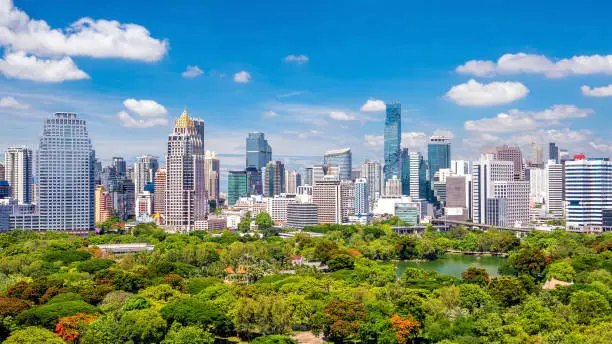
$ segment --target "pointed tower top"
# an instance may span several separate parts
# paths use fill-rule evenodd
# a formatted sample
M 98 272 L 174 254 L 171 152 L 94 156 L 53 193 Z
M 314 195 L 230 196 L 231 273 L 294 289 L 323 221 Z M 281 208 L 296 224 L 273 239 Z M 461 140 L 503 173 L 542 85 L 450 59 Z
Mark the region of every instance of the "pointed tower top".
M 183 128 L 194 127 L 194 123 L 188 115 L 186 107 L 185 107 L 184 111 L 180 117 L 175 121 L 175 128 Z

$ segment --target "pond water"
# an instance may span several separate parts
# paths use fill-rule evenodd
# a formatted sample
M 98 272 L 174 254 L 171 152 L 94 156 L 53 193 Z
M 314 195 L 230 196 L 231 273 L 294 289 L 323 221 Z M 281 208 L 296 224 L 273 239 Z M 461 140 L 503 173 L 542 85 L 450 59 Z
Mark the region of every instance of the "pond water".
M 396 263 L 396 273 L 399 277 L 406 268 L 419 268 L 424 270 L 435 271 L 439 273 L 461 278 L 461 274 L 466 271 L 469 267 L 477 267 L 486 269 L 490 277 L 499 276 L 498 268 L 502 266 L 506 259 L 505 257 L 484 256 L 462 255 L 447 255 L 443 257 L 432 261 L 404 261 Z

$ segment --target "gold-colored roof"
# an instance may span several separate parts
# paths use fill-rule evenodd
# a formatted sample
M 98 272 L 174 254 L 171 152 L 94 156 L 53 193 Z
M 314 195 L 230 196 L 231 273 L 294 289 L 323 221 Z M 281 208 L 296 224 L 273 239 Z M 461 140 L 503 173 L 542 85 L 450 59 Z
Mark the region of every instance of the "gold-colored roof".
M 175 121 L 175 128 L 190 128 L 194 127 L 194 123 L 193 122 L 189 116 L 186 109 L 185 109 L 181 116 Z

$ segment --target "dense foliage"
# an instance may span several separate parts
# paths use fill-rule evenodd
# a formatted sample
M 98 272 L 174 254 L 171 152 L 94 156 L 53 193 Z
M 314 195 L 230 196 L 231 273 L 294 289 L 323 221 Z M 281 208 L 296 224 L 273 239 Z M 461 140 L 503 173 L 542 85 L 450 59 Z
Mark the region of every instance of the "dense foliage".
M 226 231 L 220 233 L 194 232 L 187 234 L 168 234 L 153 225 L 139 225 L 129 234 L 93 234 L 86 238 L 56 232 L 40 233 L 14 231 L 0 234 L 0 339 L 10 343 L 203 343 L 245 341 L 262 344 L 296 343 L 290 336 L 299 332 L 309 332 L 333 343 L 604 343 L 612 337 L 612 234 L 585 235 L 556 231 L 549 233 L 533 232 L 520 239 L 510 232 L 491 230 L 486 232 L 470 231 L 460 227 L 441 233 L 428 228 L 422 236 L 399 236 L 390 229 L 397 219 L 368 226 L 318 226 L 307 230 L 326 234 L 319 238 L 302 233 L 284 240 L 278 237 L 268 216 L 261 215 L 254 220 L 263 235 L 243 235 Z M 484 269 L 470 268 L 457 278 L 415 268 L 407 269 L 397 277 L 394 260 L 436 259 L 450 250 L 502 253 L 509 255 L 499 277 L 493 277 Z M 155 245 L 154 251 L 117 256 L 108 255 L 97 249 L 96 244 L 145 242 Z M 573 283 L 550 290 L 541 287 L 552 278 Z M 245 222 L 240 230 L 247 232 L 249 223 Z

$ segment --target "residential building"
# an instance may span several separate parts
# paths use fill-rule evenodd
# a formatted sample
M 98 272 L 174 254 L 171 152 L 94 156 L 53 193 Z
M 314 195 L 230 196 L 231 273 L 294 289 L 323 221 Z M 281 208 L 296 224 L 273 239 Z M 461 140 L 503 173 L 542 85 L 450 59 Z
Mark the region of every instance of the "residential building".
M 133 179 L 135 186 L 135 191 L 136 197 L 145 190 L 145 186 L 148 183 L 153 183 L 155 180 L 155 175 L 159 167 L 158 158 L 150 155 L 146 155 L 137 157 L 134 166 Z
M 266 164 L 265 169 L 265 173 L 261 174 L 264 176 L 263 185 L 263 192 L 266 197 L 271 197 L 285 193 L 285 170 L 284 165 L 279 161 L 271 161 Z
M 95 189 L 95 223 L 97 224 L 105 221 L 111 216 L 112 212 L 112 198 L 110 193 L 102 186 L 97 186 Z
M 0 163 L 0 180 L 6 180 L 5 169 L 5 165 L 2 163 Z
M 543 168 L 545 160 L 544 159 L 544 151 L 542 145 L 538 144 L 534 141 L 532 141 L 531 146 L 532 153 L 531 162 L 531 166 L 538 168 Z
M 154 211 L 154 194 L 148 191 L 143 191 L 136 197 L 135 215 L 137 218 L 143 216 L 149 216 L 153 215 Z
M 602 210 L 612 208 L 612 162 L 607 158 L 591 158 L 577 157 L 572 161 L 565 161 L 565 168 L 566 175 L 565 184 L 566 191 L 565 195 L 567 203 L 566 210 L 566 226 L 568 230 L 575 231 L 586 231 L 594 227 L 600 227 L 603 225 L 602 218 Z
M 176 231 L 189 231 L 194 229 L 195 222 L 206 220 L 208 211 L 208 202 L 205 188 L 204 171 L 204 161 L 205 155 L 203 137 L 203 126 L 201 121 L 194 122 L 185 110 L 175 122 L 174 130 L 169 134 L 166 161 L 167 168 L 165 207 L 165 225 L 170 229 Z
M 547 182 L 548 185 L 546 198 L 547 202 L 547 212 L 554 216 L 559 217 L 563 216 L 564 212 L 564 185 L 565 181 L 564 174 L 564 164 L 560 163 L 555 163 L 551 160 L 546 166 Z
M 386 181 L 385 188 L 385 196 L 388 197 L 401 197 L 402 193 L 402 181 L 396 176 L 392 177 Z
M 445 217 L 450 220 L 465 221 L 470 218 L 471 200 L 471 189 L 472 185 L 471 180 L 471 175 L 453 175 L 446 177 L 446 183 L 445 187 L 446 195 L 446 199 L 444 213 Z
M 267 206 L 267 212 L 270 216 L 273 221 L 277 224 L 283 224 L 287 222 L 287 208 L 289 204 L 296 202 L 296 197 L 294 194 L 290 195 L 286 194 L 280 194 L 282 195 L 277 195 L 268 199 Z
M 340 180 L 351 180 L 352 166 L 352 154 L 350 148 L 343 148 L 345 149 L 330 150 L 325 153 L 323 161 L 324 165 L 333 165 L 339 167 L 339 174 Z
M 288 203 L 287 206 L 287 227 L 296 229 L 301 230 L 306 227 L 315 226 L 319 223 L 318 214 L 318 207 L 316 204 L 302 203 Z
M 384 134 L 384 182 L 394 176 L 401 176 L 401 161 L 400 157 L 401 133 L 401 104 L 396 102 L 394 103 L 386 104 L 386 112 Z
M 528 181 L 493 181 L 493 198 L 501 199 L 505 200 L 505 213 L 504 218 L 506 222 L 496 223 L 488 222 L 491 224 L 501 226 L 519 227 L 529 223 L 529 190 L 530 186 Z
M 33 192 L 32 188 L 33 166 L 33 157 L 32 150 L 24 147 L 9 147 L 5 153 L 5 175 L 11 189 L 11 197 L 15 199 L 21 204 L 27 204 L 32 203 L 32 196 Z
M 446 200 L 446 178 L 451 175 L 451 170 L 447 168 L 443 168 L 438 170 L 434 175 L 434 179 L 431 181 L 434 194 L 438 202 L 444 203 Z
M 342 215 L 340 181 L 332 177 L 328 177 L 323 180 L 315 183 L 313 189 L 312 202 L 318 206 L 318 222 L 322 224 L 328 223 L 335 224 L 340 224 L 342 221 Z
M 167 175 L 167 171 L 165 167 L 158 169 L 155 176 L 154 205 L 154 213 L 158 214 L 162 220 L 162 224 L 165 217 L 165 203 L 166 189 Z
M 117 177 L 120 181 L 126 179 L 127 173 L 127 166 L 125 161 L 123 157 L 113 157 L 112 160 L 112 165 L 116 172 Z
M 429 177 L 429 181 L 432 182 L 434 178 L 435 173 L 440 169 L 445 169 L 450 168 L 451 162 L 451 139 L 444 136 L 435 135 L 435 136 L 430 137 L 428 144 L 428 155 Z
M 229 171 L 228 176 L 228 181 L 227 204 L 230 206 L 234 205 L 242 197 L 246 197 L 248 194 L 247 174 L 246 171 Z
M 494 198 L 494 192 L 493 183 L 497 181 L 513 181 L 515 176 L 514 171 L 514 163 L 510 161 L 493 160 L 491 156 L 484 156 L 478 161 L 474 162 L 473 166 L 472 179 L 473 184 L 472 193 L 472 208 L 471 212 L 474 223 L 487 223 L 486 217 L 487 211 L 487 198 Z
M 215 152 L 206 151 L 205 156 L 205 161 L 204 165 L 205 173 L 205 189 L 207 193 L 209 200 L 213 200 L 217 204 L 219 200 L 220 186 L 220 161 Z
M 505 161 L 509 161 L 513 163 L 514 180 L 524 180 L 525 176 L 522 153 L 518 147 L 512 146 L 502 145 L 504 146 L 493 147 L 489 147 L 484 150 L 484 154 L 492 154 L 494 160 Z
M 542 205 L 547 205 L 547 195 L 549 191 L 548 180 L 548 170 L 545 168 L 540 168 L 534 167 L 529 169 L 530 196 L 530 201 Z
M 102 164 L 100 160 L 96 158 L 94 162 L 94 182 L 95 186 L 103 185 L 102 184 L 101 176 L 102 174 Z
M 341 210 L 342 222 L 347 222 L 349 215 L 353 215 L 355 213 L 354 202 L 355 196 L 354 183 L 350 180 L 344 180 L 340 182 L 341 204 Z
M 467 175 L 471 175 L 471 162 L 467 160 L 451 160 L 451 164 L 450 169 L 452 173 L 452 175 L 461 176 Z
M 375 202 L 378 198 L 382 196 L 383 188 L 383 174 L 382 167 L 378 161 L 365 161 L 361 163 L 361 178 L 365 178 L 367 182 L 368 198 L 369 203 L 368 208 L 372 209 Z
M 285 192 L 289 194 L 296 194 L 297 190 L 297 187 L 301 185 L 301 175 L 295 170 L 285 170 Z
M 370 212 L 370 207 L 368 191 L 368 182 L 366 178 L 359 178 L 355 180 L 354 187 L 354 214 L 366 214 Z

